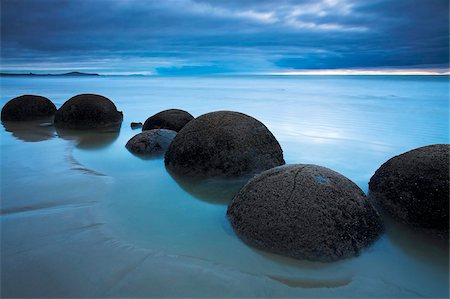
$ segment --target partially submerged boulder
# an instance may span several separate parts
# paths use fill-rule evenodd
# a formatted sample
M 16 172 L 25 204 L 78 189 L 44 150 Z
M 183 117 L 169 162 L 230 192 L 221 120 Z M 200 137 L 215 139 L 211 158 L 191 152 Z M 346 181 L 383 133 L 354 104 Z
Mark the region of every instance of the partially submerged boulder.
M 205 114 L 189 122 L 177 135 L 171 144 L 165 156 L 165 164 L 171 171 L 179 175 L 202 178 L 213 177 L 234 177 L 252 175 L 267 169 L 284 164 L 283 153 L 279 143 L 265 125 L 250 116 L 241 113 L 228 111 L 219 111 Z
M 170 110 L 165 110 L 158 113 L 148 118 L 145 122 L 142 129 L 143 131 L 147 130 L 158 129 L 167 129 L 172 130 L 177 132 L 181 130 L 186 124 L 194 118 L 191 114 L 183 110 L 177 109 L 168 109 Z
M 83 130 L 86 129 L 93 129 L 113 127 L 118 128 L 120 127 L 123 117 L 122 112 L 117 111 L 115 104 L 110 100 L 104 96 L 93 94 L 80 94 L 66 101 L 61 108 L 56 111 L 54 122 L 56 126 L 66 128 Z
M 436 144 L 415 149 L 394 157 L 385 162 L 375 173 L 370 180 L 369 184 L 370 196 L 389 214 L 401 222 L 423 230 L 432 235 L 442 238 L 449 239 L 449 160 L 450 144 Z
M 134 154 L 142 156 L 160 156 L 164 154 L 172 141 L 175 137 L 177 133 L 175 131 L 164 129 L 152 129 L 154 130 L 144 131 L 136 135 L 129 140 L 126 145 L 127 149 Z
M 130 129 L 136 130 L 134 129 L 142 128 L 142 126 L 143 126 L 141 122 L 131 122 L 130 127 L 132 128 Z
M 11 100 L 5 104 L 1 111 L 1 121 L 30 121 L 45 118 L 51 117 L 55 114 L 56 110 L 56 106 L 48 99 L 44 97 L 35 95 L 22 95 Z
M 296 258 L 317 261 L 333 261 L 358 255 L 363 249 L 371 244 L 380 234 L 383 228 L 381 220 L 377 212 L 359 187 L 341 174 L 324 167 L 313 165 L 296 164 L 273 168 L 264 172 L 250 180 L 231 201 L 227 211 L 227 216 L 236 234 L 247 243 L 260 249 L 279 254 Z

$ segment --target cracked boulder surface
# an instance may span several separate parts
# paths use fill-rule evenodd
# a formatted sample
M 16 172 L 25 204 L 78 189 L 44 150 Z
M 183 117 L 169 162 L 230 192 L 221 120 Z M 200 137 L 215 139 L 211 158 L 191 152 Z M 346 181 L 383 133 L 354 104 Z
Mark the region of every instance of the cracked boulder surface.
M 245 242 L 250 245 L 263 250 L 299 259 L 328 262 L 359 255 L 362 250 L 374 242 L 384 229 L 379 215 L 362 191 L 357 185 L 342 175 L 325 167 L 306 164 L 294 164 L 274 168 L 264 172 L 250 180 L 233 199 L 228 207 L 227 216 L 236 234 Z
M 145 131 L 136 135 L 129 140 L 126 145 L 127 149 L 134 154 L 138 155 L 147 156 L 159 156 L 164 155 L 170 144 L 175 137 L 177 133 L 175 131 L 164 129 L 155 129 L 153 130 Z
M 104 96 L 93 94 L 81 94 L 71 98 L 63 104 L 61 108 L 56 111 L 54 122 L 56 126 L 64 128 L 82 130 L 86 129 L 107 128 L 120 128 L 123 118 L 122 112 L 118 111 L 114 103 Z
M 186 111 L 178 109 L 168 109 L 170 110 L 165 110 L 158 113 L 148 118 L 145 122 L 142 129 L 143 131 L 147 130 L 158 129 L 167 129 L 172 130 L 178 132 L 189 122 L 195 118 L 191 114 Z
M 414 149 L 390 159 L 381 166 L 371 178 L 369 183 L 370 197 L 389 214 L 401 222 L 419 229 L 434 237 L 448 239 L 449 235 L 449 158 L 450 144 L 436 144 Z
M 283 153 L 279 143 L 266 126 L 259 121 L 243 113 L 227 111 L 219 111 L 205 114 L 189 122 L 177 135 L 166 152 L 165 161 L 166 166 L 176 175 L 200 178 L 220 177 L 225 178 L 253 175 L 265 170 L 284 164 Z
M 14 98 L 5 104 L 1 111 L 1 121 L 28 121 L 51 117 L 55 114 L 56 110 L 56 106 L 48 99 L 44 97 L 35 95 L 24 95 Z

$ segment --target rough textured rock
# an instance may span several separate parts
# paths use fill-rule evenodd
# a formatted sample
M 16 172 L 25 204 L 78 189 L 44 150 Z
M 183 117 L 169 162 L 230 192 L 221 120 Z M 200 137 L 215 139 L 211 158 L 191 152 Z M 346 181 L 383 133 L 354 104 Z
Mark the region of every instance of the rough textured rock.
M 155 129 L 153 130 L 145 131 L 134 136 L 127 142 L 126 147 L 129 151 L 137 155 L 152 155 L 156 156 L 164 154 L 172 141 L 175 137 L 177 133 L 175 131 L 164 129 Z
M 13 99 L 6 103 L 1 112 L 1 121 L 24 121 L 35 120 L 43 118 L 47 118 L 53 116 L 56 111 L 56 106 L 48 99 L 44 97 L 35 95 L 23 95 Z
M 370 196 L 386 211 L 395 218 L 406 224 L 421 228 L 440 237 L 449 239 L 449 160 L 450 144 L 437 144 L 418 148 L 394 157 L 383 164 L 375 173 L 370 180 L 369 184 Z
M 284 164 L 282 149 L 276 139 L 264 124 L 249 116 L 238 112 L 220 111 L 205 114 L 191 121 L 179 132 L 166 153 L 165 160 L 166 165 L 171 171 L 180 175 L 186 175 L 192 177 L 234 177 L 255 174 L 267 169 Z
M 90 94 L 81 94 L 76 96 L 75 96 L 65 102 L 61 108 L 57 110 L 54 121 L 56 126 L 73 129 L 90 129 L 110 127 L 115 127 L 119 128 L 123 118 L 122 112 L 117 111 L 116 107 L 112 101 L 100 95 Z
M 170 110 L 165 110 L 158 113 L 148 118 L 145 122 L 142 130 L 163 129 L 167 129 L 172 130 L 177 132 L 181 130 L 186 124 L 194 118 L 191 114 L 183 110 L 175 109 L 168 109 Z
M 351 181 L 342 175 L 327 168 L 314 165 L 295 164 L 274 168 L 266 171 L 255 177 L 246 184 L 235 197 L 228 206 L 227 215 L 232 227 L 240 238 L 251 245 L 264 250 L 300 259 L 305 259 L 317 261 L 332 261 L 357 255 L 377 238 L 382 231 L 383 227 L 379 215 L 361 190 Z
M 142 126 L 143 126 L 141 122 L 131 122 L 130 126 L 133 130 L 135 129 L 142 128 Z

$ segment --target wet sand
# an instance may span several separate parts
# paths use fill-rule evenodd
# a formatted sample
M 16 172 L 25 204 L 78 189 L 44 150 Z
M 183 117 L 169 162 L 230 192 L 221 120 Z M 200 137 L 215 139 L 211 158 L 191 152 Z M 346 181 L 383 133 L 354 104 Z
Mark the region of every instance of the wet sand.
M 81 144 L 77 137 L 65 138 L 49 127 L 26 130 L 1 131 L 2 181 L 1 223 L 2 297 L 356 297 L 448 297 L 448 245 L 436 242 L 386 218 L 387 232 L 359 257 L 328 264 L 294 260 L 253 249 L 242 243 L 234 234 L 225 217 L 227 198 L 232 196 L 235 185 L 192 186 L 187 182 L 178 182 L 167 172 L 161 159 L 142 160 L 130 154 L 123 145 L 137 132 L 128 128 L 132 120 L 141 121 L 137 102 L 118 101 L 118 106 L 125 109 L 125 118 L 120 134 L 112 136 L 83 136 Z M 355 157 L 354 170 L 349 176 L 364 187 L 372 172 L 372 166 L 361 167 L 359 162 L 369 158 L 380 160 L 392 154 L 388 144 L 375 145 L 368 151 L 359 137 L 334 139 L 317 131 L 324 143 L 316 143 L 318 136 L 301 138 L 289 134 L 289 128 L 280 129 L 274 119 L 263 120 L 281 141 L 288 164 L 313 159 L 318 164 L 335 164 L 348 173 L 351 168 L 344 162 L 351 156 Z M 302 134 L 309 136 L 312 126 L 302 129 Z M 16 92 L 17 86 L 11 83 L 7 90 Z M 344 152 L 349 152 L 341 161 L 337 157 Z M 157 102 L 151 110 L 158 110 L 161 103 Z M 307 152 L 300 151 L 309 144 Z M 379 162 L 370 160 L 371 166 Z M 282 124 L 290 122 L 287 117 Z

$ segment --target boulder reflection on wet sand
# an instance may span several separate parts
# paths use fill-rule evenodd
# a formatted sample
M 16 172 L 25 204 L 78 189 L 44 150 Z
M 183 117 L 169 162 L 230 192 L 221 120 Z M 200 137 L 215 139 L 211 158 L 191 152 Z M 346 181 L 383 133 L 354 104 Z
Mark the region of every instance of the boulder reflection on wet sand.
M 7 132 L 11 132 L 14 137 L 20 140 L 27 142 L 38 142 L 47 140 L 51 139 L 55 137 L 55 129 L 51 122 L 53 122 L 52 118 L 47 118 L 43 119 L 30 121 L 2 121 L 3 126 Z
M 199 179 L 195 179 L 185 176 L 177 175 L 166 167 L 167 171 L 179 186 L 185 191 L 196 198 L 210 203 L 227 205 L 232 199 L 247 182 L 252 177 L 245 177 L 225 179 L 221 178 Z
M 100 149 L 105 147 L 111 144 L 118 138 L 120 131 L 120 125 L 101 129 L 85 130 L 79 130 L 67 129 L 56 127 L 56 132 L 59 137 L 68 140 L 73 140 L 77 143 L 76 147 L 80 149 L 84 149 L 88 150 L 95 149 Z
M 426 231 L 416 229 L 418 228 L 400 222 L 395 217 L 389 214 L 389 212 L 379 208 L 378 210 L 382 217 L 385 224 L 387 238 L 404 253 L 426 264 L 431 264 L 435 267 L 440 269 L 448 277 L 449 273 L 448 268 L 450 258 L 448 254 L 449 250 L 449 244 L 447 240 L 436 238 L 436 236 Z

